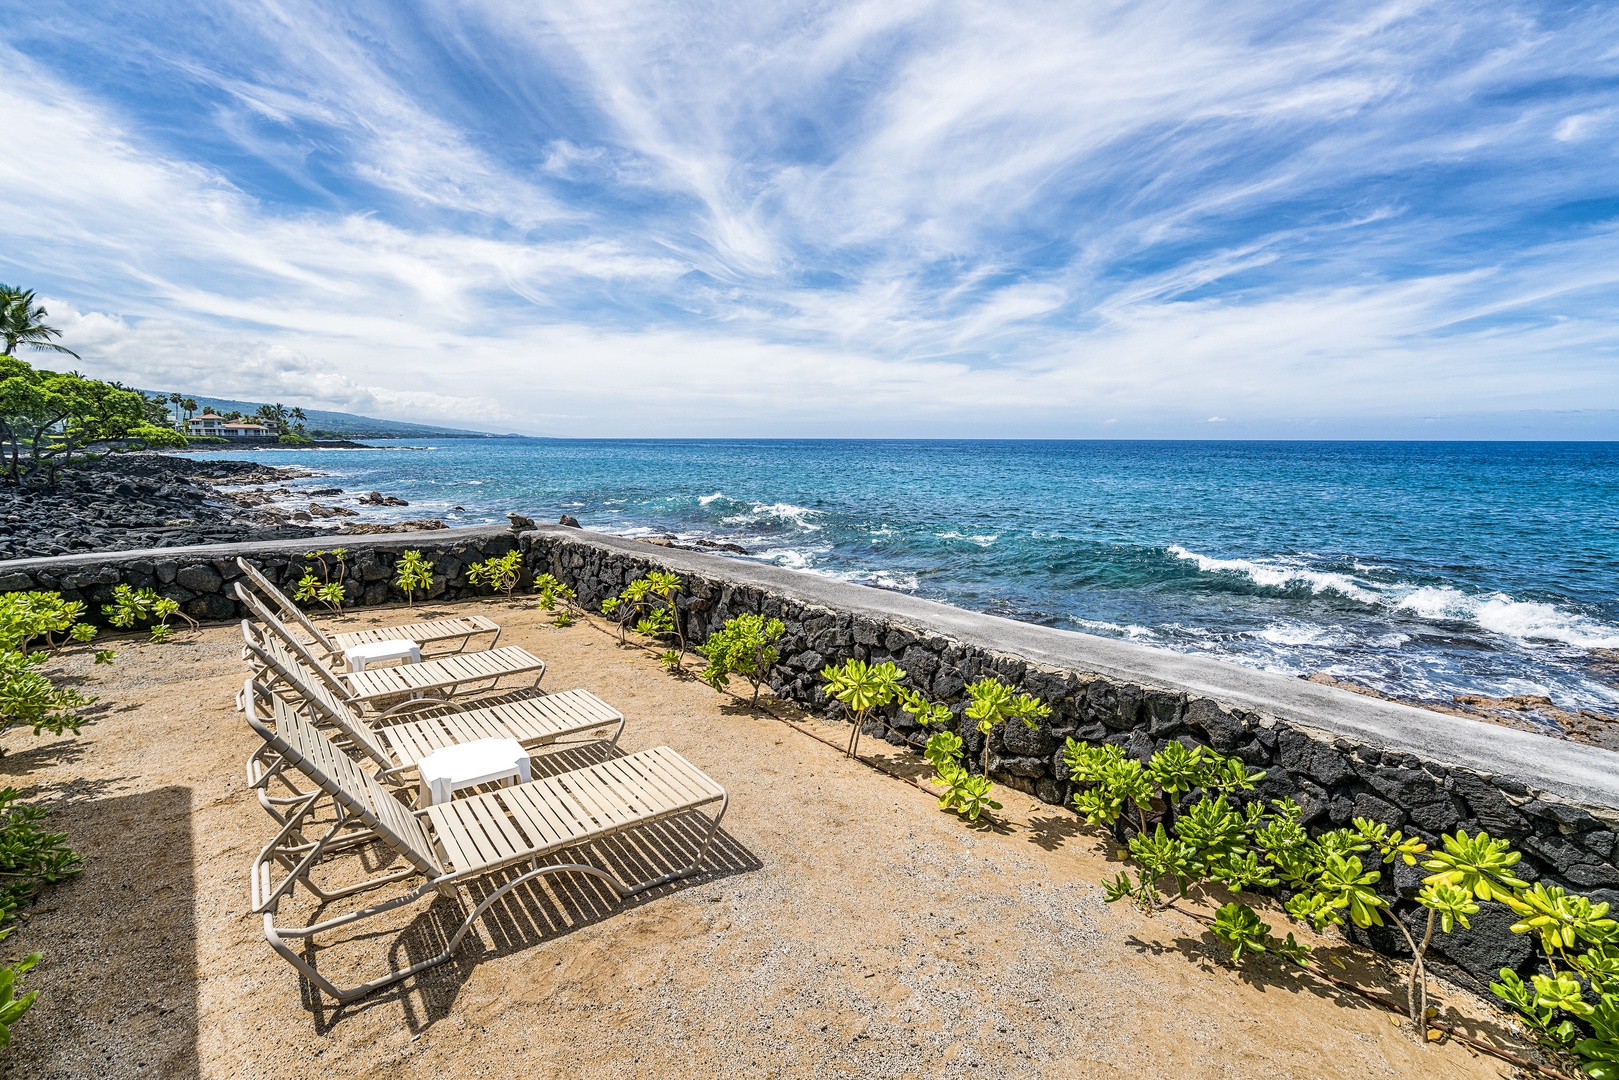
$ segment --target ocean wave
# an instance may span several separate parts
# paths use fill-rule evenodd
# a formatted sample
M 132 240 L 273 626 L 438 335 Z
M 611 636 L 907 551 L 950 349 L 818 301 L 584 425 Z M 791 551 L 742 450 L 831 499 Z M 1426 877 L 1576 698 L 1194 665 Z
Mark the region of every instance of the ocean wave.
M 1428 586 L 1415 589 L 1401 598 L 1394 608 L 1428 620 L 1470 622 L 1491 633 L 1524 641 L 1551 641 L 1584 649 L 1619 649 L 1619 629 L 1582 614 L 1564 610 L 1544 602 L 1518 600 L 1502 593 L 1469 595 L 1449 586 Z
M 712 494 L 699 497 L 697 501 L 701 506 L 706 506 L 715 501 L 726 497 L 723 492 L 717 492 Z
M 1523 642 L 1554 642 L 1582 649 L 1619 649 L 1619 629 L 1589 616 L 1540 601 L 1516 599 L 1504 593 L 1468 593 L 1453 586 L 1404 583 L 1380 583 L 1284 562 L 1209 557 L 1173 544 L 1167 551 L 1177 558 L 1195 563 L 1201 572 L 1238 574 L 1258 587 L 1283 589 L 1307 586 L 1313 594 L 1333 593 L 1374 607 L 1427 621 L 1470 623 L 1485 632 Z M 1293 631 L 1275 625 L 1253 635 L 1277 644 L 1317 644 L 1306 640 L 1282 640 Z
M 1272 588 L 1306 586 L 1315 594 L 1331 592 L 1368 604 L 1380 604 L 1380 598 L 1372 589 L 1372 583 L 1358 580 L 1346 574 L 1316 570 L 1300 565 L 1278 562 L 1262 562 L 1244 559 L 1220 559 L 1193 552 L 1179 545 L 1171 545 L 1167 551 L 1177 558 L 1195 563 L 1200 571 L 1207 573 L 1234 573 L 1245 577 L 1258 586 Z
M 1096 620 L 1074 617 L 1071 622 L 1092 632 L 1113 636 L 1123 636 L 1133 640 L 1158 637 L 1157 633 L 1149 627 L 1133 624 L 1121 624 L 1100 620 Z
M 965 539 L 985 548 L 990 546 L 999 539 L 999 534 L 964 535 L 956 530 L 935 534 L 940 539 Z
M 1336 627 L 1289 621 L 1270 624 L 1257 631 L 1251 632 L 1250 636 L 1274 645 L 1293 647 L 1310 646 L 1330 646 L 1346 644 L 1349 638 Z
M 818 510 L 783 503 L 770 504 L 754 503 L 748 512 L 721 519 L 723 524 L 734 525 L 744 525 L 756 523 L 763 519 L 773 519 L 794 524 L 807 531 L 816 531 L 821 527 L 809 521 L 810 516 L 823 514 Z
M 754 553 L 754 558 L 786 568 L 798 570 L 808 570 L 812 564 L 812 554 L 793 549 L 778 548 L 759 551 Z
M 822 567 L 808 567 L 809 572 L 837 580 L 896 591 L 915 592 L 920 588 L 919 578 L 915 574 L 883 570 L 833 570 Z

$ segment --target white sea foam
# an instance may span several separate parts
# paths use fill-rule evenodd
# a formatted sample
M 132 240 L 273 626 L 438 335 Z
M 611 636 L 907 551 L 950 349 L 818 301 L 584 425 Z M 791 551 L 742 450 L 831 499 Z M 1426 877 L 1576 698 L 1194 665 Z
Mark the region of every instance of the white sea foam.
M 898 591 L 915 592 L 919 587 L 919 580 L 915 574 L 893 572 L 885 570 L 854 570 L 836 571 L 823 568 L 811 567 L 811 572 L 842 581 Z
M 977 544 L 981 547 L 989 547 L 999 538 L 999 534 L 964 535 L 958 531 L 949 531 L 935 534 L 937 538 L 950 540 L 955 539 L 965 539 Z
M 706 506 L 717 500 L 725 497 L 723 492 L 717 492 L 712 494 L 698 497 L 698 501 L 700 505 Z
M 808 521 L 809 516 L 820 515 L 821 511 L 785 503 L 766 504 L 754 503 L 749 512 L 732 516 L 722 519 L 723 524 L 736 525 L 745 525 L 771 518 L 792 523 L 807 531 L 819 530 L 820 526 Z
M 1332 627 L 1289 621 L 1270 624 L 1257 632 L 1252 632 L 1251 636 L 1272 644 L 1287 646 L 1327 646 L 1345 643 L 1345 636 Z
M 754 552 L 756 558 L 785 568 L 801 570 L 811 568 L 811 556 L 807 553 L 793 549 L 778 548 Z
M 1156 637 L 1158 635 L 1150 628 L 1135 624 L 1121 624 L 1100 620 L 1077 618 L 1072 621 L 1077 625 L 1098 633 L 1124 636 L 1133 640 Z
M 1619 629 L 1579 613 L 1569 612 L 1543 602 L 1517 600 L 1503 593 L 1469 595 L 1451 587 L 1429 586 L 1412 590 L 1397 602 L 1395 608 L 1428 620 L 1472 622 L 1488 632 L 1525 641 L 1550 641 L 1586 649 L 1619 649 Z
M 1208 573 L 1228 572 L 1245 576 L 1255 584 L 1263 587 L 1282 588 L 1298 585 L 1308 586 L 1313 593 L 1335 592 L 1345 597 L 1369 604 L 1377 604 L 1380 598 L 1370 589 L 1372 583 L 1358 580 L 1346 574 L 1314 570 L 1304 566 L 1276 561 L 1263 562 L 1244 559 L 1219 559 L 1193 552 L 1179 545 L 1171 545 L 1167 551 L 1178 558 L 1195 563 L 1200 571 Z
M 1384 584 L 1275 560 L 1217 559 L 1174 545 L 1167 550 L 1178 558 L 1195 563 L 1202 572 L 1241 574 L 1260 587 L 1281 588 L 1306 584 L 1316 594 L 1332 592 L 1358 601 L 1428 621 L 1471 623 L 1485 632 L 1525 642 L 1554 642 L 1583 649 L 1619 649 L 1619 628 L 1586 615 L 1543 602 L 1516 599 L 1504 593 L 1470 594 L 1451 586 L 1419 586 L 1408 583 Z M 1278 644 L 1312 644 L 1308 641 L 1285 641 L 1280 638 L 1294 632 L 1290 629 L 1271 627 L 1254 635 Z

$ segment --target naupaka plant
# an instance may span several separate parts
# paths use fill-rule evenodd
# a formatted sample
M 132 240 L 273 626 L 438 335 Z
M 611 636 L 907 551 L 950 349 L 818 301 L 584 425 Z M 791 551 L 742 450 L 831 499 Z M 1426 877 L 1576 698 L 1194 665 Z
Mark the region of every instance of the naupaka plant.
M 306 564 L 294 592 L 294 599 L 301 603 L 319 602 L 332 614 L 340 613 L 346 594 L 343 582 L 346 576 L 346 557 L 349 550 L 342 548 L 329 549 L 305 553 Z M 320 577 L 316 576 L 314 566 L 308 565 L 309 560 L 320 568 Z M 334 561 L 330 565 L 327 561 L 328 556 Z
M 492 557 L 467 567 L 467 577 L 473 584 L 487 586 L 493 591 L 503 592 L 507 600 L 511 600 L 522 575 L 522 552 L 515 549 L 499 557 Z
M 1051 708 L 1039 699 L 1027 693 L 1015 692 L 1012 687 L 994 677 L 982 677 L 964 688 L 969 699 L 962 711 L 963 718 L 974 725 L 983 738 L 981 771 L 987 776 L 989 769 L 989 735 L 996 726 L 1009 720 L 1021 720 L 1028 728 L 1038 727 L 1038 721 L 1051 715 Z
M 401 558 L 396 564 L 396 574 L 393 585 L 406 594 L 408 607 L 413 607 L 415 592 L 420 591 L 426 593 L 431 589 L 433 577 L 433 563 L 423 557 L 419 550 L 406 550 Z
M 902 693 L 901 681 L 906 677 L 906 672 L 890 661 L 874 664 L 852 658 L 843 665 L 824 665 L 820 673 L 826 684 L 824 688 L 827 696 L 842 703 L 852 722 L 852 730 L 846 750 L 848 756 L 857 756 L 862 728 L 872 713 L 893 703 Z
M 618 596 L 605 599 L 601 606 L 603 614 L 615 616 L 618 620 L 620 644 L 625 644 L 625 628 L 632 623 L 635 632 L 647 637 L 675 637 L 679 643 L 673 668 L 682 665 L 687 646 L 677 609 L 677 598 L 682 580 L 672 572 L 650 571 L 643 576 L 628 583 Z
M 972 775 L 962 763 L 964 745 L 960 736 L 952 731 L 943 730 L 932 733 L 924 748 L 924 757 L 935 768 L 935 780 L 946 789 L 936 804 L 942 809 L 949 809 L 975 822 L 985 810 L 1001 810 L 1003 805 L 992 797 L 993 784 L 986 775 Z
M 547 573 L 534 577 L 533 587 L 537 595 L 537 606 L 540 611 L 555 612 L 554 625 L 565 628 L 574 622 L 574 613 L 577 609 L 577 594 L 573 588 L 563 583 L 552 574 Z M 556 610 L 560 602 L 561 610 Z
M 41 639 L 47 648 L 56 646 L 59 634 L 63 639 L 83 643 L 96 637 L 96 627 L 81 620 L 87 608 L 83 602 L 63 600 L 59 592 L 30 592 L 0 593 L 0 650 L 14 650 L 27 654 L 32 643 Z
M 766 619 L 764 615 L 743 614 L 730 619 L 696 649 L 709 660 L 700 677 L 718 691 L 728 687 L 731 674 L 741 675 L 751 683 L 753 690 L 749 708 L 756 708 L 760 690 L 771 669 L 781 657 L 775 643 L 785 634 L 785 624 L 778 618 Z
M 150 588 L 133 588 L 126 584 L 118 584 L 113 591 L 113 602 L 103 605 L 103 612 L 113 626 L 122 629 L 133 629 L 142 623 L 150 623 L 149 630 L 152 641 L 160 644 L 167 641 L 173 633 L 169 618 L 178 614 L 194 630 L 198 623 L 182 611 L 177 601 L 160 595 Z
M 1144 761 L 1129 757 L 1117 745 L 1089 745 L 1070 738 L 1063 752 L 1071 781 L 1082 787 L 1073 797 L 1074 806 L 1090 823 L 1109 825 L 1122 842 L 1121 822 L 1132 826 L 1127 848 L 1135 873 L 1122 872 L 1103 886 L 1108 902 L 1129 899 L 1148 912 L 1164 909 L 1207 881 L 1237 893 L 1283 885 L 1290 894 L 1285 906 L 1288 915 L 1319 930 L 1349 924 L 1364 929 L 1391 924 L 1405 939 L 1411 954 L 1406 980 L 1407 1013 L 1419 1040 L 1427 1030 L 1427 954 L 1436 934 L 1467 928 L 1479 908 L 1473 892 L 1509 891 L 1517 880 L 1506 871 L 1516 860 L 1485 844 L 1447 837 L 1448 854 L 1435 854 L 1423 866 L 1435 870 L 1412 899 L 1427 915 L 1420 939 L 1376 889 L 1382 875 L 1377 863 L 1415 865 L 1428 849 L 1425 841 L 1366 818 L 1312 837 L 1303 826 L 1301 808 L 1291 800 L 1235 802 L 1265 774 L 1207 748 L 1171 742 Z M 1304 966 L 1309 950 L 1290 934 L 1279 939 L 1248 905 L 1233 901 L 1220 907 L 1210 930 L 1231 948 L 1234 964 L 1253 953 L 1274 953 Z M 1192 794 L 1198 797 L 1177 812 L 1177 806 Z

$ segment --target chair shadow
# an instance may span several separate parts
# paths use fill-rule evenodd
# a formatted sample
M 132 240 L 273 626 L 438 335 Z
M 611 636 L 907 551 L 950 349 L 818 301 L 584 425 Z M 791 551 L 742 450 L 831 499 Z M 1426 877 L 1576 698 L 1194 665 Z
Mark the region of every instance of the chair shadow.
M 300 998 L 320 1034 L 328 1034 L 347 1017 L 398 1004 L 411 1031 L 423 1030 L 449 1014 L 466 980 L 479 963 L 525 951 L 696 886 L 761 869 L 764 863 L 722 826 L 713 835 L 703 867 L 688 876 L 624 898 L 595 876 L 566 872 L 542 876 L 508 891 L 477 919 L 453 956 L 443 964 L 344 1006 L 331 1001 L 300 976 Z M 624 882 L 644 881 L 691 865 L 707 834 L 712 809 L 677 815 L 541 858 L 541 866 L 584 862 L 609 872 Z M 388 969 L 399 970 L 442 953 L 469 911 L 498 888 L 527 870 L 525 864 L 469 883 L 461 903 L 438 895 L 405 928 L 367 934 L 362 930 L 304 951 L 305 959 L 319 969 L 316 953 L 360 941 L 392 939 L 387 949 Z M 627 755 L 602 740 L 560 746 L 533 759 L 533 776 L 537 780 Z M 390 852 L 373 852 L 360 860 L 367 875 L 380 873 L 399 865 Z M 366 968 L 373 978 L 384 971 L 374 962 Z

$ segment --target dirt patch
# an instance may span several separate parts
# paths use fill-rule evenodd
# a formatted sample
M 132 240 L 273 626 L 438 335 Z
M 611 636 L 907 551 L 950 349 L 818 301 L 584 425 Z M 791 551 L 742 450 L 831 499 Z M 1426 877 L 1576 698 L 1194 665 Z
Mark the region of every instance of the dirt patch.
M 230 702 L 245 673 L 234 629 L 213 628 L 167 647 L 121 642 L 115 667 L 90 669 L 88 654 L 67 656 L 57 665 L 103 697 L 104 711 L 76 740 L 12 736 L 0 782 L 34 787 L 86 858 L 85 872 L 35 905 L 7 951 L 47 951 L 30 984 L 43 992 L 0 1064 L 25 1077 L 392 1077 L 873 1076 L 1499 1077 L 1510 1070 L 1452 1043 L 1421 1049 L 1364 1000 L 1262 961 L 1238 973 L 1192 919 L 1104 905 L 1098 882 L 1115 871 L 1106 841 L 1066 812 L 1008 791 L 999 820 L 967 828 L 923 794 L 693 680 L 670 677 L 647 653 L 621 647 L 590 623 L 557 630 L 535 612 L 494 603 L 436 607 L 487 612 L 506 627 L 501 644 L 522 644 L 548 660 L 547 688 L 587 687 L 627 713 L 626 751 L 670 744 L 729 789 L 731 801 L 711 873 L 619 904 L 590 879 L 554 877 L 493 907 L 453 962 L 343 1009 L 318 999 L 266 945 L 248 908 L 247 865 L 274 830 L 245 787 L 242 765 L 257 743 Z M 421 901 L 320 952 L 316 962 L 342 980 L 371 977 L 434 951 L 458 918 L 450 900 Z M 1523 1049 L 1500 1015 L 1467 993 L 1440 987 L 1440 1015 L 1467 1031 Z M 1360 984 L 1391 994 L 1396 982 L 1376 957 L 1333 940 L 1321 942 Z M 368 610 L 356 624 L 429 617 L 421 608 Z M 771 703 L 783 716 L 836 740 L 841 727 Z M 647 842 L 679 846 L 673 833 Z

